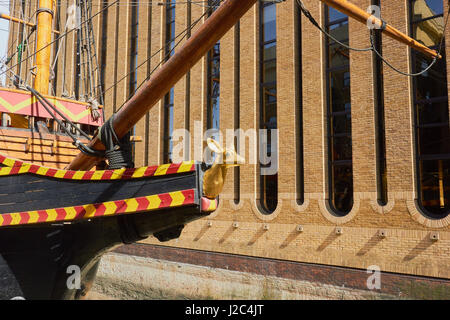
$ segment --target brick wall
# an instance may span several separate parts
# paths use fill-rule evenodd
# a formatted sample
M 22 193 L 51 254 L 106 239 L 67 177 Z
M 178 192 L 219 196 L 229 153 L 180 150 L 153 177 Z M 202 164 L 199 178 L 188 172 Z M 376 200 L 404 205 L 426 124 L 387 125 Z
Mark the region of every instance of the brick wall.
M 388 205 L 380 206 L 377 202 L 377 186 L 375 143 L 375 125 L 372 60 L 370 53 L 350 52 L 354 183 L 354 208 L 346 217 L 336 217 L 328 207 L 326 88 L 324 64 L 324 37 L 302 16 L 301 29 L 301 52 L 296 51 L 299 40 L 295 2 L 290 0 L 277 5 L 277 75 L 279 146 L 279 200 L 277 209 L 272 215 L 265 215 L 258 209 L 259 187 L 256 165 L 246 164 L 240 168 L 240 203 L 235 203 L 234 172 L 230 170 L 219 210 L 207 218 L 188 225 L 179 239 L 169 242 L 169 246 L 175 247 L 309 263 L 364 269 L 371 265 L 377 265 L 386 272 L 450 279 L 450 217 L 438 221 L 425 218 L 415 204 L 416 195 L 411 94 L 411 80 L 384 67 L 384 83 L 388 188 Z M 240 21 L 239 56 L 235 55 L 236 34 L 233 29 L 221 40 L 221 129 L 234 128 L 235 98 L 240 100 L 240 126 L 244 131 L 259 127 L 259 80 L 258 9 L 256 4 Z M 175 87 L 175 128 L 187 128 L 191 133 L 191 158 L 195 158 L 194 148 L 202 146 L 202 142 L 194 139 L 194 125 L 197 121 L 204 130 L 206 123 L 206 57 L 190 71 L 190 78 L 184 77 Z M 108 20 L 105 77 L 107 88 L 129 71 L 129 40 L 131 18 L 129 2 L 124 0 L 108 9 Z M 138 66 L 165 45 L 164 6 L 140 5 L 139 11 Z M 158 103 L 136 127 L 136 134 L 144 138 L 135 145 L 136 165 L 159 164 L 162 158 L 162 104 Z M 304 172 L 304 203 L 297 202 L 297 133 L 296 114 L 300 102 L 303 110 Z M 407 0 L 383 2 L 383 18 L 404 33 L 408 29 Z M 385 57 L 402 70 L 408 70 L 410 51 L 406 46 L 383 36 L 383 50 Z M 128 78 L 106 94 L 106 113 L 109 117 L 126 99 Z M 368 31 L 366 26 L 351 20 L 349 24 L 350 44 L 356 47 L 368 47 Z M 178 4 L 176 11 L 176 35 L 189 25 L 186 4 Z M 163 57 L 164 52 L 160 52 L 138 70 L 138 84 L 145 79 Z M 304 0 L 316 20 L 324 22 L 323 4 L 316 0 Z M 205 7 L 191 5 L 191 22 L 201 16 Z M 247 142 L 244 156 L 248 157 L 257 147 Z M 351 0 L 365 10 L 370 0 Z M 298 78 L 302 78 L 301 101 L 298 95 Z M 433 241 L 430 237 L 432 232 L 439 232 L 439 241 Z M 302 73 L 297 75 L 298 59 L 302 59 Z M 150 238 L 141 244 L 157 244 L 157 239 Z M 239 65 L 239 83 L 235 77 L 235 67 Z M 379 236 L 380 229 L 386 231 L 386 237 Z M 342 234 L 336 234 L 336 227 L 342 227 Z M 232 226 L 233 222 L 239 222 L 238 229 Z M 296 231 L 298 226 L 303 226 L 303 232 Z M 100 8 L 94 7 L 94 13 Z

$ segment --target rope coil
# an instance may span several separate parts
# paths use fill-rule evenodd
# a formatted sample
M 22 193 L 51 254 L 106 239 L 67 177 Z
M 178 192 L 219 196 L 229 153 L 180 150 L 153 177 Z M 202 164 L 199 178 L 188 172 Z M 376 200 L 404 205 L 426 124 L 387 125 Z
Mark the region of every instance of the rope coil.
M 102 142 L 106 149 L 105 154 L 105 158 L 109 161 L 108 169 L 134 168 L 134 164 L 132 154 L 132 146 L 130 140 L 130 132 L 126 133 L 120 140 L 115 132 L 112 124 L 114 120 L 115 116 L 114 114 L 109 120 L 104 123 L 100 130 L 99 134 L 99 138 Z

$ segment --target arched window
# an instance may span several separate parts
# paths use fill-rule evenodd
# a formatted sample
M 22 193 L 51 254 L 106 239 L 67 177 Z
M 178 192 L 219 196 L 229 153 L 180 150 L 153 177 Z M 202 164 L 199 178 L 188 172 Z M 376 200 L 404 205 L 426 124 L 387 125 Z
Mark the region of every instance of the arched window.
M 268 157 L 274 157 L 277 150 L 273 150 L 275 146 L 271 146 L 271 130 L 277 129 L 277 94 L 276 79 L 277 75 L 276 68 L 276 4 L 272 2 L 261 2 L 260 7 L 260 101 L 260 129 L 266 130 L 267 134 L 267 146 L 260 143 L 260 148 L 266 148 L 266 150 L 259 150 L 267 154 Z M 267 214 L 275 211 L 278 201 L 278 174 L 267 174 L 268 168 L 274 163 L 261 164 L 260 177 L 260 203 Z
M 172 136 L 174 124 L 173 122 L 174 118 L 173 108 L 174 104 L 174 88 L 172 87 L 169 92 L 164 99 L 164 119 L 163 152 L 163 162 L 167 163 L 171 162 L 172 158 L 172 146 L 173 148 Z M 170 0 L 166 5 L 166 37 L 165 54 L 167 60 L 174 54 L 175 38 L 175 8 L 176 0 Z
M 330 205 L 335 214 L 343 216 L 347 214 L 351 211 L 353 204 L 353 188 L 351 118 L 350 75 L 350 66 L 349 51 L 329 38 L 326 39 L 326 50 L 327 54 L 326 65 L 327 99 L 328 137 L 328 153 L 329 191 Z M 331 7 L 325 6 L 326 22 L 326 30 L 343 43 L 349 43 L 348 17 Z
M 433 67 L 422 75 L 413 79 L 413 98 L 415 125 L 415 140 L 418 196 L 419 204 L 424 213 L 431 218 L 437 219 L 446 217 L 450 211 L 450 140 L 447 73 L 445 53 L 445 43 L 443 43 L 441 54 L 442 56 Z M 412 37 L 427 46 L 437 50 L 443 36 L 444 26 L 443 0 L 410 0 L 411 28 Z M 412 72 L 420 72 L 433 60 L 412 49 Z

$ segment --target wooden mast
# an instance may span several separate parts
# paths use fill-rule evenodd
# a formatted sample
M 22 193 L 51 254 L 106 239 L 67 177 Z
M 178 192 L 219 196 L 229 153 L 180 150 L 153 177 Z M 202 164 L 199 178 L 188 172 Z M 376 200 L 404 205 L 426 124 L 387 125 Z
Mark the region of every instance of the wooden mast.
M 125 135 L 170 89 L 179 80 L 202 58 L 225 33 L 232 28 L 247 11 L 255 4 L 256 0 L 228 0 L 223 3 L 186 43 L 168 60 L 118 112 L 113 122 L 113 127 L 119 138 Z M 361 22 L 366 24 L 371 15 L 345 0 L 319 0 Z M 436 52 L 426 47 L 392 27 L 387 26 L 384 33 L 393 38 L 431 56 L 437 56 Z M 75 170 L 88 170 L 97 164 L 100 160 L 80 152 L 77 157 L 70 163 L 66 169 Z M 96 136 L 87 146 L 97 150 L 104 150 L 104 146 Z M 373 23 L 383 23 L 378 19 L 374 19 Z
M 40 93 L 47 95 L 49 91 L 50 64 L 51 50 L 50 41 L 51 43 L 52 30 L 53 8 L 53 0 L 39 0 L 39 8 L 37 12 L 37 23 L 36 66 L 36 76 L 34 82 L 34 89 Z

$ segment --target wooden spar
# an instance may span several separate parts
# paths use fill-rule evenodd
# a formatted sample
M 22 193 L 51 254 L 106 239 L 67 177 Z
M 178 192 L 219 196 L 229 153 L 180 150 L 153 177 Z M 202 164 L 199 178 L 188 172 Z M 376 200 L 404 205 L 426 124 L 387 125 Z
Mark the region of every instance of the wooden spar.
M 37 29 L 36 60 L 36 76 L 34 82 L 34 89 L 42 94 L 48 94 L 49 88 L 50 66 L 51 46 L 47 45 L 51 42 L 52 31 L 53 5 L 53 0 L 39 0 L 39 7 L 37 15 Z
M 34 27 L 35 25 L 35 24 L 22 20 L 18 18 L 13 17 L 3 13 L 0 13 L 0 19 L 8 20 L 14 22 L 27 25 L 27 26 Z
M 6 14 L 2 13 L 0 13 L 0 19 L 2 19 L 10 21 L 21 24 L 24 24 L 31 27 L 35 27 L 36 25 L 32 23 L 28 22 L 18 18 L 10 16 Z M 56 34 L 60 34 L 60 32 L 56 30 L 51 31 Z
M 256 0 L 229 0 L 224 2 L 185 44 L 168 60 L 118 112 L 113 122 L 113 127 L 119 138 L 123 136 L 171 89 L 213 46 L 228 30 L 232 28 L 245 13 L 255 4 Z M 344 0 L 320 0 L 328 5 L 361 22 L 366 23 L 371 18 L 370 14 Z M 436 52 L 426 47 L 392 27 L 388 25 L 384 31 L 387 35 L 430 56 L 437 56 Z M 75 170 L 88 170 L 97 164 L 100 159 L 79 152 L 77 157 L 70 163 L 66 169 Z M 96 136 L 88 145 L 91 149 L 102 150 L 106 148 Z M 383 24 L 379 19 L 374 19 L 373 23 Z
M 379 19 L 373 16 L 369 13 L 361 9 L 354 4 L 350 3 L 346 0 L 319 0 L 328 5 L 352 18 L 362 23 L 367 24 L 368 21 L 380 27 L 383 25 L 383 22 Z M 428 56 L 433 58 L 437 56 L 440 58 L 442 57 L 435 51 L 427 47 L 410 37 L 401 32 L 395 28 L 385 23 L 385 28 L 383 31 L 384 34 L 421 52 Z
M 117 113 L 113 123 L 113 127 L 119 137 L 125 135 L 176 83 L 180 79 L 213 47 L 215 43 L 223 37 L 258 0 L 228 0 L 223 3 L 206 21 L 166 63 L 162 65 L 142 87 Z M 74 170 L 88 170 L 97 164 L 99 159 L 81 153 L 68 165 L 67 169 Z M 97 150 L 104 150 L 104 146 L 96 136 L 88 146 Z

